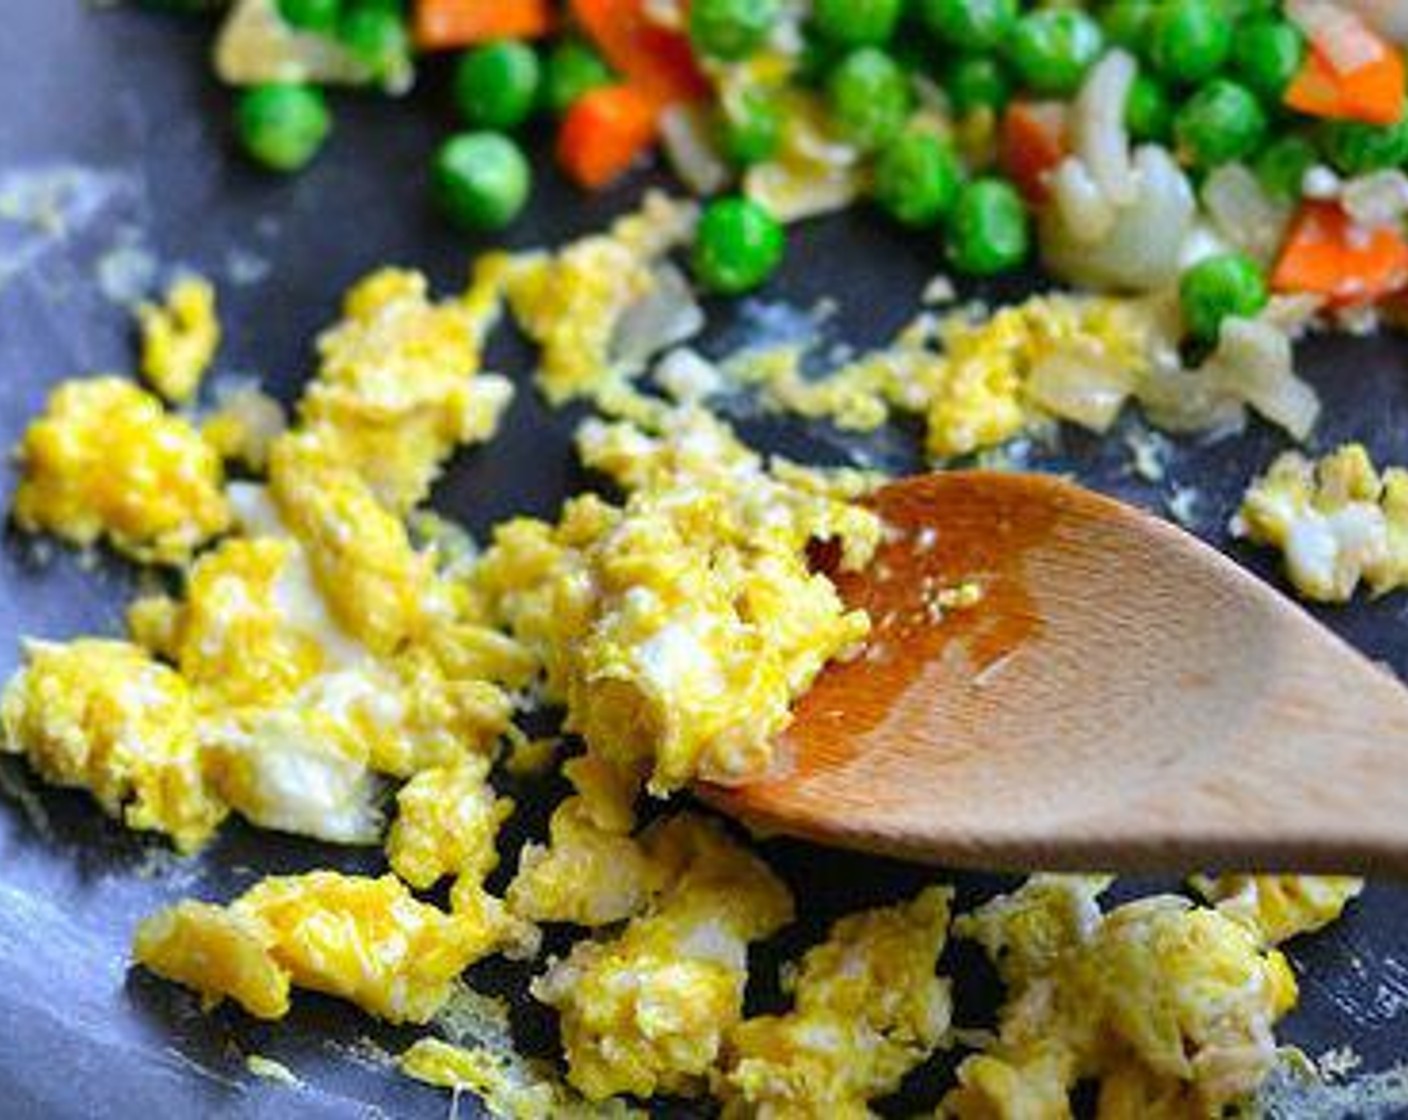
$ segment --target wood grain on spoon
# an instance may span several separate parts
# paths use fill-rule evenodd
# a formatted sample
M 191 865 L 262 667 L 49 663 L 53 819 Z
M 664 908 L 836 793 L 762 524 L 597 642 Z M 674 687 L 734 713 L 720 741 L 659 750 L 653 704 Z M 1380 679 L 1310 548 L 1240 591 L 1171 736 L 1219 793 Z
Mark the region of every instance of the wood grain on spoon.
M 801 702 L 782 743 L 791 764 L 779 778 L 730 789 L 707 787 L 705 798 L 758 826 L 827 842 L 959 866 L 1022 869 L 1374 871 L 1408 874 L 1408 691 L 1289 602 L 1200 541 L 1158 519 L 1048 476 L 956 471 L 907 480 L 882 489 L 873 501 L 893 532 L 867 571 L 836 577 L 847 602 L 870 611 L 875 631 L 860 658 L 828 668 Z M 972 580 L 984 594 L 972 609 L 943 609 L 944 592 Z

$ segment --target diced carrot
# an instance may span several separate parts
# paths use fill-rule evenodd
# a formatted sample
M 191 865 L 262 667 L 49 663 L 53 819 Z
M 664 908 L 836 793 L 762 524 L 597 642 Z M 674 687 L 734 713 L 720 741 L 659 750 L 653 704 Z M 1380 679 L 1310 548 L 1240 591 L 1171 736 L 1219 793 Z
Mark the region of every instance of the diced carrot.
M 688 37 L 648 18 L 645 0 L 571 0 L 571 10 L 577 21 L 614 69 L 631 85 L 660 106 L 706 98 L 710 92 L 710 84 L 696 63 Z
M 601 189 L 623 174 L 654 142 L 657 134 L 658 108 L 653 100 L 631 85 L 619 84 L 590 90 L 573 104 L 563 121 L 558 137 L 557 154 L 559 162 L 568 175 L 580 185 L 590 189 Z
M 1337 70 L 1329 53 L 1312 43 L 1301 70 L 1288 88 L 1283 101 L 1288 107 L 1314 117 L 1360 121 L 1381 125 L 1394 124 L 1402 118 L 1405 107 L 1406 76 L 1403 56 L 1394 45 L 1383 40 L 1366 26 L 1363 30 L 1368 60 L 1353 70 Z
M 1322 296 L 1334 306 L 1348 306 L 1373 303 L 1408 286 L 1408 241 L 1396 229 L 1385 227 L 1370 229 L 1357 225 L 1337 203 L 1314 201 L 1304 204 L 1293 225 L 1271 278 L 1274 290 L 1285 293 L 1308 293 Z
M 1043 203 L 1048 195 L 1046 176 L 1061 163 L 1069 152 L 1067 131 L 1068 113 L 1066 105 L 1060 102 L 1014 100 L 1007 107 L 1001 123 L 999 158 L 1001 166 L 1030 202 Z
M 546 35 L 554 25 L 550 0 L 416 0 L 413 40 L 420 49 L 430 51 L 459 48 L 502 38 L 537 38 Z

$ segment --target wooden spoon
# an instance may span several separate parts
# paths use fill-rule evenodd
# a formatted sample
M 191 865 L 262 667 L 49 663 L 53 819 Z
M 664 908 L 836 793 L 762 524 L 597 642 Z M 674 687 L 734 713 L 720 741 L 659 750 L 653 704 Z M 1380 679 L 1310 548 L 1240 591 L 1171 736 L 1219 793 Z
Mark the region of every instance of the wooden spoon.
M 860 657 L 828 668 L 801 702 L 782 743 L 788 763 L 778 777 L 736 788 L 707 787 L 706 799 L 762 829 L 956 866 L 1014 869 L 1205 870 L 1408 873 L 1408 690 L 1219 552 L 1161 520 L 1052 477 L 976 471 L 921 476 L 883 488 L 873 499 L 890 535 L 867 571 L 835 577 L 847 602 L 870 611 L 875 630 Z M 965 609 L 956 590 L 971 581 L 983 592 L 980 601 Z

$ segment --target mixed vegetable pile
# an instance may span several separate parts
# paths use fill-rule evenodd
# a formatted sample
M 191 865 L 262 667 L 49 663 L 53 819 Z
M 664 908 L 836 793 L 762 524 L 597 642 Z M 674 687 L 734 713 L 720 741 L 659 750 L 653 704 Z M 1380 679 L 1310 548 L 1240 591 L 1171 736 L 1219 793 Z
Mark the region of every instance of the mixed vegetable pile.
M 783 259 L 786 223 L 868 198 L 899 224 L 940 234 L 949 268 L 984 277 L 1023 267 L 1036 253 L 1059 277 L 1102 290 L 1151 290 L 1179 280 L 1188 334 L 1209 346 L 1225 317 L 1255 315 L 1273 292 L 1307 294 L 1338 310 L 1381 303 L 1407 285 L 1408 134 L 1403 53 L 1408 15 L 1382 0 L 1113 0 L 1098 4 L 961 0 L 436 0 L 235 0 L 216 46 L 216 69 L 239 88 L 235 131 L 252 158 L 276 171 L 296 171 L 315 157 L 332 128 L 323 85 L 371 85 L 399 94 L 410 87 L 416 55 L 458 51 L 450 90 L 466 130 L 446 138 L 432 158 L 430 181 L 437 204 L 454 223 L 473 232 L 499 230 L 519 216 L 532 192 L 532 171 L 515 134 L 539 117 L 554 121 L 557 159 L 567 176 L 591 191 L 614 183 L 658 145 L 687 186 L 715 200 L 706 211 L 693 264 L 700 283 L 720 293 L 741 293 L 764 283 Z M 212 7 L 210 0 L 150 0 L 162 7 Z M 1200 222 L 1216 236 L 1189 244 L 1188 226 Z

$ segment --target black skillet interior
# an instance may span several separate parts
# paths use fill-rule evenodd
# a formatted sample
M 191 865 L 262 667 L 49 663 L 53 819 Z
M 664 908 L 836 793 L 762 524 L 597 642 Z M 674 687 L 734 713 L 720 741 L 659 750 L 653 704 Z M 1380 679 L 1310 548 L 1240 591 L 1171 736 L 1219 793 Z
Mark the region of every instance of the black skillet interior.
M 97 11 L 75 0 L 9 0 L 0 32 L 0 187 L 14 188 L 14 173 L 77 172 L 62 235 L 0 219 L 0 442 L 9 447 L 57 379 L 132 365 L 129 319 L 99 291 L 100 263 L 113 280 L 142 262 L 134 247 L 151 249 L 165 268 L 189 264 L 220 281 L 227 332 L 220 370 L 256 375 L 290 399 L 310 365 L 309 338 L 333 316 L 338 293 L 363 272 L 386 261 L 422 266 L 442 289 L 462 283 L 473 244 L 448 232 L 425 207 L 422 175 L 434 141 L 453 125 L 434 72 L 409 106 L 354 96 L 339 97 L 332 147 L 306 176 L 283 182 L 253 172 L 231 152 L 227 98 L 206 72 L 207 26 L 125 10 Z M 225 1008 L 203 1017 L 188 994 L 125 968 L 129 935 L 139 917 L 178 895 L 228 898 L 261 874 L 330 866 L 373 871 L 378 859 L 229 826 L 211 850 L 187 865 L 105 821 L 86 797 L 41 790 L 9 759 L 0 774 L 13 797 L 0 808 L 0 1112 L 8 1116 L 358 1115 L 441 1116 L 447 1098 L 386 1072 L 375 1054 L 401 1047 L 416 1033 L 380 1027 L 336 1002 L 302 994 L 285 1023 L 264 1026 Z M 1291 946 L 1304 997 L 1282 1035 L 1312 1055 L 1349 1044 L 1372 1072 L 1408 1058 L 1408 964 L 1399 963 L 1408 924 L 1408 892 L 1377 885 L 1333 931 Z M 910 315 L 939 253 L 864 214 L 797 229 L 785 273 L 766 296 L 801 308 L 836 297 L 835 339 L 861 345 L 878 341 Z M 1072 437 L 1034 460 L 1152 509 L 1191 493 L 1194 528 L 1221 545 L 1241 486 L 1284 442 L 1256 425 L 1238 439 L 1176 446 L 1165 482 L 1148 483 L 1133 475 L 1125 440 Z M 567 443 L 573 416 L 554 415 L 524 390 L 498 441 L 455 462 L 435 501 L 479 531 L 512 512 L 550 513 L 579 480 Z M 133 574 L 114 563 L 85 568 L 70 554 L 11 540 L 0 555 L 0 671 L 13 668 L 18 636 L 114 632 Z M 1303 367 L 1327 402 L 1317 444 L 1360 438 L 1383 460 L 1408 461 L 1408 387 L 1401 339 L 1315 340 L 1304 346 Z M 777 841 L 766 852 L 797 892 L 806 917 L 761 959 L 758 974 L 818 936 L 835 914 L 907 893 L 936 874 L 912 867 Z M 533 211 L 506 239 L 513 247 L 557 242 L 629 206 L 643 182 L 592 200 L 571 191 L 543 164 Z M 743 415 L 742 429 L 758 443 L 818 461 L 912 464 L 912 442 L 902 433 L 859 443 L 825 429 L 780 425 Z M 1408 672 L 1403 596 L 1323 614 L 1325 621 L 1373 656 Z M 524 996 L 528 969 L 494 961 L 473 971 L 475 985 L 513 1000 L 515 1028 L 529 1047 L 550 1046 L 552 1022 Z M 978 1025 L 995 998 L 991 978 L 973 954 L 956 947 L 948 956 L 966 1025 Z M 296 1093 L 247 1075 L 242 1057 L 252 1051 L 285 1061 L 307 1084 Z M 935 1102 L 947 1081 L 948 1061 L 938 1061 L 911 1080 L 895 1112 Z M 511 842 L 540 827 L 550 797 L 530 793 Z M 509 339 L 492 355 L 499 367 L 522 378 L 529 353 Z M 954 876 L 964 902 L 993 891 L 999 879 Z M 743 327 L 738 309 L 718 308 L 715 346 Z M 1270 575 L 1261 559 L 1234 547 L 1237 557 Z M 771 1001 L 766 982 L 752 996 L 761 1007 Z M 1017 294 L 1025 284 L 979 294 Z

